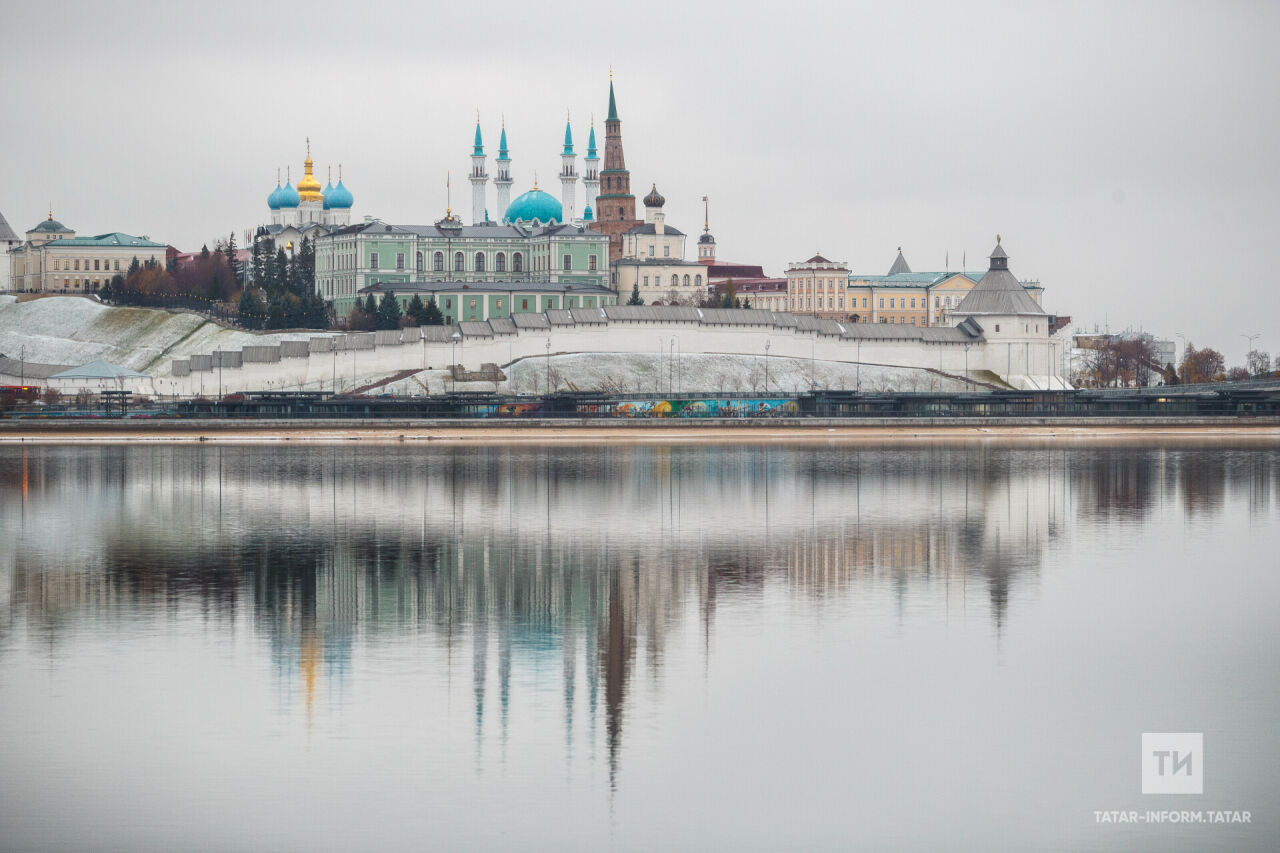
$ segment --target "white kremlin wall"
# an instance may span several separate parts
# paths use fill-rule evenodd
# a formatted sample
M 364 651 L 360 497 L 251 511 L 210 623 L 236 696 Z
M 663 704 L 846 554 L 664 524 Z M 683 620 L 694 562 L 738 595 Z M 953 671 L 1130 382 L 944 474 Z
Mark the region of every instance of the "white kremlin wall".
M 770 391 L 805 390 L 810 381 L 821 387 L 853 387 L 862 369 L 875 370 L 874 390 L 928 390 L 935 386 L 929 371 L 996 382 L 1020 388 L 1062 388 L 1062 339 L 970 341 L 957 330 L 866 324 L 852 325 L 764 311 L 614 306 L 603 309 L 573 309 L 485 322 L 387 332 L 347 334 L 299 332 L 260 334 L 232 330 L 190 315 L 143 309 L 106 308 L 83 299 L 43 299 L 20 305 L 0 303 L 0 351 L 13 357 L 20 342 L 26 342 L 28 361 L 70 365 L 100 357 L 146 373 L 146 379 L 113 381 L 102 387 L 123 387 L 139 393 L 185 395 L 268 390 L 350 391 L 406 371 L 438 371 L 456 363 L 477 372 L 483 364 L 544 366 L 550 353 L 553 369 L 562 376 L 556 387 L 641 393 L 676 390 L 669 374 L 679 364 L 681 391 L 728 390 L 724 376 L 739 374 L 744 392 L 764 360 L 790 366 L 775 373 Z M 37 304 L 45 314 L 59 314 L 57 302 L 83 302 L 98 312 L 133 312 L 128 323 L 114 323 L 109 313 L 62 338 L 55 324 L 27 309 L 29 324 L 14 324 L 11 312 Z M 698 372 L 696 355 L 743 357 L 738 367 L 717 359 L 715 388 L 710 374 Z M 668 366 L 668 384 L 637 378 L 652 373 L 654 360 Z M 445 389 L 443 377 L 419 380 L 433 394 Z M 602 368 L 633 365 L 603 381 Z M 111 340 L 82 341 L 79 336 L 95 330 Z M 639 387 L 616 387 L 631 374 Z M 413 393 L 414 386 L 402 381 L 393 390 Z M 493 382 L 457 386 L 494 390 Z M 528 378 L 513 390 L 530 391 Z M 8 385 L 17 377 L 0 377 Z

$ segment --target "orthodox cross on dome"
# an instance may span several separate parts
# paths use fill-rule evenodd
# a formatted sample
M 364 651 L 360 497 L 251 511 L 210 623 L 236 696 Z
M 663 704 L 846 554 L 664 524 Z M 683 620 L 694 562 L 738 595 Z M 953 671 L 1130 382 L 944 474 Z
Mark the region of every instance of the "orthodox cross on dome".
M 709 233 L 709 197 L 705 195 L 701 198 L 704 203 L 704 233 Z

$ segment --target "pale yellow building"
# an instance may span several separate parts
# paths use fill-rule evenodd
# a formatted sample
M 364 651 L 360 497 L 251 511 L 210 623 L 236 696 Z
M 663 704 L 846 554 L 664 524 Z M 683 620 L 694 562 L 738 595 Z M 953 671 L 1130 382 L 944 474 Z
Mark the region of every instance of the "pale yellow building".
M 116 274 L 124 275 L 135 258 L 141 263 L 151 262 L 165 264 L 167 245 L 117 231 L 89 237 L 76 237 L 75 232 L 53 218 L 51 211 L 48 217 L 26 233 L 26 241 L 9 253 L 11 286 L 14 291 L 34 292 L 90 293 L 99 290 Z
M 921 326 L 950 326 L 949 314 L 982 277 L 983 272 L 912 272 L 900 250 L 888 275 L 867 275 L 850 273 L 846 264 L 833 262 L 817 255 L 803 262 L 789 264 L 787 271 L 789 311 L 854 323 L 876 323 Z M 1039 281 L 1025 281 L 1021 285 L 1038 305 L 1043 291 Z

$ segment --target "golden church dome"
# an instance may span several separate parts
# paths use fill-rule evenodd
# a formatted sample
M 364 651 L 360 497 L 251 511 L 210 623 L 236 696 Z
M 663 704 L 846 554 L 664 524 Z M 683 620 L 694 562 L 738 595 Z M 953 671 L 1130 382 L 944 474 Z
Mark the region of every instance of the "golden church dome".
M 298 182 L 297 190 L 302 202 L 323 202 L 324 197 L 321 186 L 313 174 L 313 162 L 310 155 L 309 137 L 307 143 L 307 155 L 304 165 L 304 177 Z

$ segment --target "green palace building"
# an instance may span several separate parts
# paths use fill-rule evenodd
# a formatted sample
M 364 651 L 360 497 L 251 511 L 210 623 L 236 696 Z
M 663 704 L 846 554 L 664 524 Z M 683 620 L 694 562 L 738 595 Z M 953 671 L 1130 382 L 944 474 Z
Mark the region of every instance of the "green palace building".
M 485 319 L 522 311 L 536 312 L 569 307 L 596 307 L 617 302 L 609 286 L 608 236 L 590 230 L 590 209 L 582 222 L 562 222 L 562 203 L 536 186 L 510 203 L 500 223 L 487 220 L 467 226 L 451 212 L 430 226 L 395 225 L 373 220 L 339 229 L 316 240 L 316 285 L 319 296 L 333 303 L 339 317 L 370 292 L 394 292 L 406 305 L 416 292 L 425 301 L 433 294 L 448 322 Z

